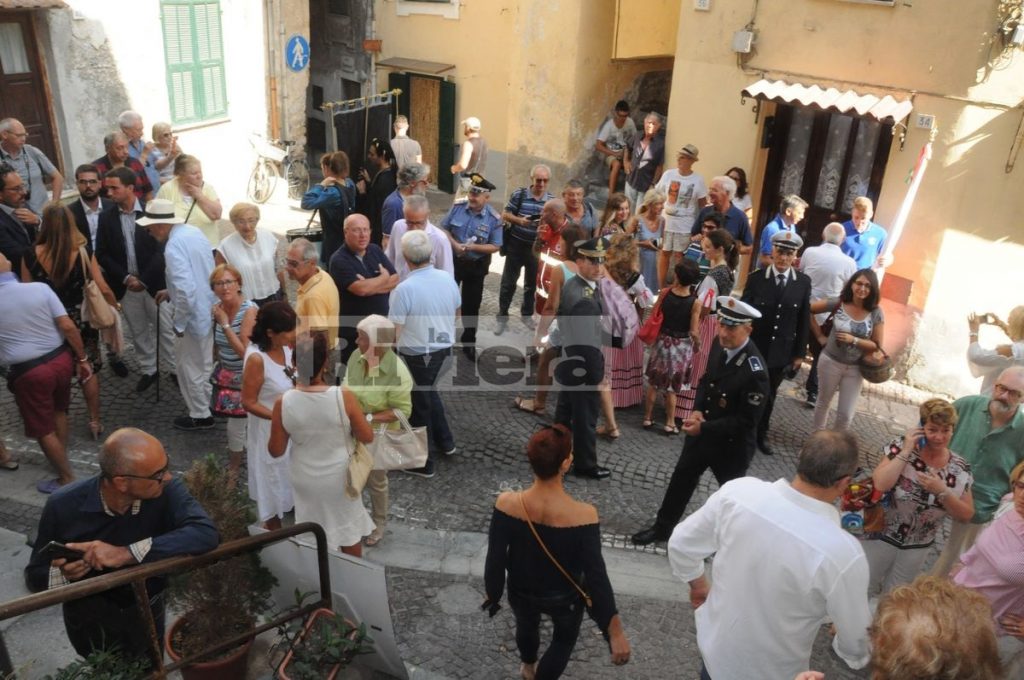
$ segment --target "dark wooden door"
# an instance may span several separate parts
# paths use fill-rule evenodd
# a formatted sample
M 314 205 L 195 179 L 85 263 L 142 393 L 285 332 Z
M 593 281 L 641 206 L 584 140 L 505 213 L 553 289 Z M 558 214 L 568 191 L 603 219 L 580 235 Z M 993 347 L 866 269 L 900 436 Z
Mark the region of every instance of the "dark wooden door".
M 21 121 L 29 135 L 27 142 L 39 148 L 56 165 L 60 166 L 50 116 L 49 99 L 31 15 L 26 12 L 14 12 L 0 11 L 0 118 L 13 117 Z
M 781 197 L 796 193 L 809 203 L 804 220 L 797 226 L 806 246 L 820 245 L 822 229 L 831 221 L 843 221 L 849 218 L 852 202 L 858 196 L 867 196 L 877 203 L 892 140 L 892 124 L 869 118 L 826 111 L 817 108 L 779 105 L 774 117 L 765 123 L 771 129 L 770 148 L 758 214 L 757 233 L 777 214 Z

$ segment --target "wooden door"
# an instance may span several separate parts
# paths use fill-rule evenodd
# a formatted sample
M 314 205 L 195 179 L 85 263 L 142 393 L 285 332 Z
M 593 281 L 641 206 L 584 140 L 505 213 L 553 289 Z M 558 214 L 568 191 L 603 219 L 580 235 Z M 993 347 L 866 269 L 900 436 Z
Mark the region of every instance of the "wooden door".
M 440 81 L 435 78 L 429 78 L 410 76 L 410 136 L 420 142 L 423 161 L 431 167 L 431 181 L 436 183 L 438 166 L 439 138 L 438 122 L 440 103 Z
M 780 104 L 774 117 L 765 123 L 771 128 L 770 148 L 758 214 L 757 232 L 777 214 L 781 197 L 790 194 L 800 195 L 809 205 L 804 220 L 797 226 L 806 246 L 821 244 L 821 231 L 829 222 L 848 220 L 853 201 L 857 196 L 867 196 L 877 203 L 892 140 L 892 124 L 869 118 L 826 111 L 813 107 L 798 107 Z
M 49 102 L 46 80 L 39 57 L 39 52 L 31 15 L 26 12 L 12 12 L 0 11 L 0 119 L 11 117 L 18 119 L 24 125 L 29 136 L 28 143 L 39 148 L 56 166 L 61 166 L 51 125 Z

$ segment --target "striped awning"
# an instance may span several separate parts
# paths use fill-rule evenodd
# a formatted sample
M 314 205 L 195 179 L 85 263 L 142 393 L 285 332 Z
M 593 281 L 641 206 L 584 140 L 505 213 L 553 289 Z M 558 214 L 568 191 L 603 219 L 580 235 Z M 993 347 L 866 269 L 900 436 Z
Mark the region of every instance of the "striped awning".
M 914 106 L 908 98 L 896 98 L 890 95 L 880 97 L 872 94 L 860 94 L 852 90 L 841 90 L 797 83 L 790 83 L 780 80 L 773 81 L 762 79 L 742 89 L 744 95 L 760 99 L 775 100 L 791 104 L 798 103 L 807 106 L 816 106 L 824 110 L 833 110 L 842 113 L 854 113 L 864 116 L 870 116 L 882 121 L 890 118 L 894 121 L 900 121 L 908 115 Z
M 67 7 L 66 3 L 62 0 L 0 0 L 0 9 L 8 9 L 12 10 L 19 9 L 58 9 Z

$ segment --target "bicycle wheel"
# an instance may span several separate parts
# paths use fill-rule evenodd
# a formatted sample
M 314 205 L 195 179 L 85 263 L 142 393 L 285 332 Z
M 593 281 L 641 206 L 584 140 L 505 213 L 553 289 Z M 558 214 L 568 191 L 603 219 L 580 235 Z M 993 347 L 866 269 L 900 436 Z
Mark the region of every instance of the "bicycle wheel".
M 304 158 L 293 158 L 287 165 L 285 170 L 288 187 L 288 195 L 291 200 L 300 200 L 309 188 L 310 178 L 308 165 Z
M 265 158 L 260 157 L 257 161 L 250 176 L 247 188 L 247 196 L 254 202 L 261 204 L 265 203 L 271 196 L 276 185 L 278 174 L 276 168 L 272 162 Z

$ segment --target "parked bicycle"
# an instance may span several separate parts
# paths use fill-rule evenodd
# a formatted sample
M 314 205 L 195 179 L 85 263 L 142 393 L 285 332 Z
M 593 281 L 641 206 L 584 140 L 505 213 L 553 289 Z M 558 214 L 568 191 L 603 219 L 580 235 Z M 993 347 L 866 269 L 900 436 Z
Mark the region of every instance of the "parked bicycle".
M 266 202 L 272 194 L 280 177 L 284 177 L 288 187 L 288 198 L 299 201 L 309 188 L 310 176 L 308 164 L 304 156 L 294 152 L 295 141 L 268 139 L 254 132 L 248 140 L 258 155 L 247 186 L 247 195 L 251 201 L 262 204 Z

